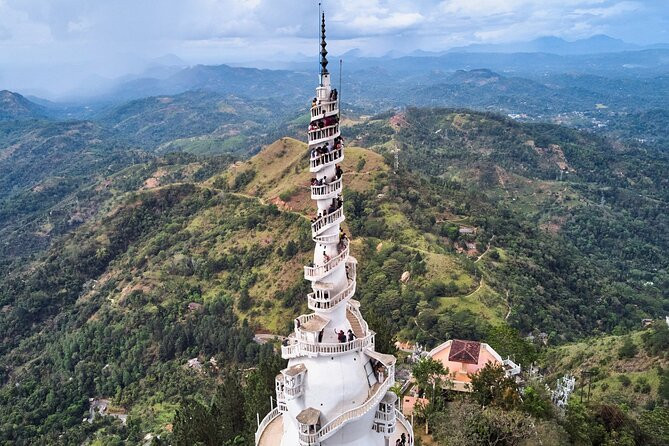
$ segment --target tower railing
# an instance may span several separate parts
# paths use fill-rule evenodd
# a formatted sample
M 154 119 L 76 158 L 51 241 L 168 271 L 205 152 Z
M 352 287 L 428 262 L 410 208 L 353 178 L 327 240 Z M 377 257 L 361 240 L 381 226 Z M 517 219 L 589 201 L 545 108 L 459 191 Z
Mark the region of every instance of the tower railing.
M 329 115 L 329 114 L 333 115 L 338 113 L 338 100 L 333 100 L 331 101 L 321 101 L 316 105 L 311 107 L 311 120 L 314 121 L 322 118 Z
M 317 432 L 312 434 L 300 433 L 299 435 L 301 444 L 305 446 L 319 443 L 327 439 L 342 425 L 350 421 L 361 417 L 371 410 L 375 410 L 379 403 L 383 398 L 394 382 L 394 365 L 389 365 L 386 378 L 373 392 L 364 403 L 341 414 L 325 425 Z
M 315 129 L 308 132 L 308 138 L 309 144 L 319 144 L 324 142 L 328 139 L 334 137 L 339 136 L 339 125 L 340 124 L 336 123 L 331 125 L 320 128 Z
M 334 164 L 338 164 L 342 162 L 344 158 L 344 152 L 341 148 L 310 158 L 310 172 L 314 173 L 319 171 L 323 168 L 330 165 Z
M 330 183 L 322 185 L 317 185 L 311 186 L 311 196 L 312 200 L 332 198 L 336 197 L 341 192 L 342 188 L 342 178 L 338 178 L 338 179 Z
M 341 236 L 338 232 L 334 234 L 328 235 L 324 235 L 316 236 L 312 237 L 312 240 L 317 243 L 330 244 L 334 243 L 338 243 L 340 240 Z
M 281 410 L 280 412 L 279 407 L 276 407 L 268 413 L 263 419 L 258 428 L 255 434 L 255 444 L 258 445 L 264 431 L 271 422 L 276 418 L 281 415 Z
M 367 349 L 374 349 L 374 343 L 375 333 L 372 331 L 368 331 L 366 336 L 349 341 L 340 343 L 327 343 L 313 342 L 296 338 L 293 333 L 288 339 L 288 345 L 282 345 L 282 358 L 289 359 L 304 356 L 314 356 L 323 355 L 336 356 L 348 353 L 352 351 Z
M 356 288 L 356 280 L 354 276 L 353 278 L 348 280 L 348 284 L 346 288 L 333 297 L 320 299 L 316 297 L 316 293 L 308 293 L 308 307 L 313 310 L 329 310 L 335 307 L 340 303 L 350 298 L 355 294 Z
M 312 232 L 312 237 L 319 235 L 319 233 L 337 224 L 341 224 L 345 219 L 343 212 L 343 206 L 336 210 L 326 215 L 322 216 L 311 224 Z
M 396 420 L 400 422 L 408 435 L 406 446 L 413 446 L 414 444 L 413 432 L 413 428 L 411 424 L 405 417 L 399 409 L 395 408 Z
M 304 276 L 306 280 L 315 281 L 321 280 L 325 276 L 343 261 L 347 260 L 349 253 L 349 243 L 345 241 L 345 248 L 336 256 L 332 258 L 327 262 L 323 265 L 310 267 L 311 266 L 304 266 Z
M 357 319 L 360 326 L 364 334 L 370 330 L 367 323 L 362 316 L 359 309 L 360 305 L 359 301 L 351 299 L 348 304 L 347 308 L 353 315 Z

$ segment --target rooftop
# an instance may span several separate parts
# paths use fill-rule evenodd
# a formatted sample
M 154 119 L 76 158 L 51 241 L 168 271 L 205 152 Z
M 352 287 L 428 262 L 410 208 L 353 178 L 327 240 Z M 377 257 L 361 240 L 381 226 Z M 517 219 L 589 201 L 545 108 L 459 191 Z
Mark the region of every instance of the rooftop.
M 289 376 L 294 376 L 305 371 L 306 371 L 306 367 L 304 364 L 300 363 L 290 367 L 285 370 L 285 374 Z
M 320 415 L 322 413 L 318 410 L 310 407 L 301 411 L 296 417 L 297 421 L 302 424 L 307 425 L 315 425 L 319 423 Z
M 454 340 L 452 343 L 448 359 L 449 361 L 458 362 L 469 364 L 478 364 L 481 343 L 474 341 Z
M 318 315 L 315 315 L 307 321 L 303 323 L 300 328 L 302 331 L 315 332 L 320 332 L 330 321 Z

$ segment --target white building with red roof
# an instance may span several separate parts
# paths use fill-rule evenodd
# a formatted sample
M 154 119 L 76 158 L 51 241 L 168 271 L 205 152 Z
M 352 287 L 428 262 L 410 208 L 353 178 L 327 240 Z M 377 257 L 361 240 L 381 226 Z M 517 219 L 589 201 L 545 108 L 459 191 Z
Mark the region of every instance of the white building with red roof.
M 504 359 L 488 344 L 475 341 L 463 340 L 449 340 L 431 350 L 428 354 L 428 356 L 442 363 L 449 376 L 452 383 L 452 390 L 467 392 L 471 391 L 470 387 L 471 375 L 475 374 L 489 363 L 495 364 L 499 364 L 504 367 L 508 376 L 514 376 L 519 374 L 521 370 L 520 366 L 509 359 Z

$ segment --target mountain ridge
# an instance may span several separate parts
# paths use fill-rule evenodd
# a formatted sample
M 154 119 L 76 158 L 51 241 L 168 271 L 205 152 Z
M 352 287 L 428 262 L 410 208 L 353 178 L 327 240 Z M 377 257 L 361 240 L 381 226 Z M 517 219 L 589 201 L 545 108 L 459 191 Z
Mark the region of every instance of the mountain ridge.
M 0 90 L 0 121 L 47 119 L 47 110 L 43 107 L 29 100 L 20 94 L 6 90 Z

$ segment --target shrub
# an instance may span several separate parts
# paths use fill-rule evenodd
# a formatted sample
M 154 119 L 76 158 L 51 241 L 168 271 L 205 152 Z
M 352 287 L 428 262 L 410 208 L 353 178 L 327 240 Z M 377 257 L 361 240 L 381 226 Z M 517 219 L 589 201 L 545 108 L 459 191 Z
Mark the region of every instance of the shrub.
M 619 348 L 618 355 L 619 359 L 629 358 L 633 358 L 639 352 L 631 337 L 627 336 L 629 337 L 625 337 L 623 345 Z
M 295 194 L 296 193 L 296 189 L 294 188 L 290 188 L 280 193 L 279 197 L 282 201 L 286 202 L 290 200 Z
M 362 171 L 362 170 L 366 164 L 366 159 L 361 157 L 356 166 L 356 171 L 358 172 Z
M 634 391 L 637 392 L 641 393 L 646 394 L 650 393 L 651 389 L 651 387 L 646 377 L 639 377 L 636 382 L 634 387 Z

